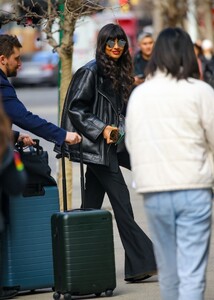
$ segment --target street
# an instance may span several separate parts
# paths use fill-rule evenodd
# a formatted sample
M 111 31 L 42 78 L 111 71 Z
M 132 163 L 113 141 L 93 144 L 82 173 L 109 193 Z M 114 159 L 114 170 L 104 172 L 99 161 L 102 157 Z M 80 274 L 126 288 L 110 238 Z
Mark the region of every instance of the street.
M 45 119 L 57 125 L 58 123 L 58 89 L 55 87 L 43 87 L 39 88 L 31 87 L 27 88 L 17 88 L 16 91 L 19 98 L 32 113 L 36 114 Z M 53 150 L 54 144 L 47 141 L 41 138 L 40 139 L 40 144 L 43 146 L 44 150 L 47 150 L 49 154 L 49 158 L 50 166 L 52 170 L 52 176 L 56 178 L 57 162 L 55 158 L 56 153 Z M 39 138 L 34 135 L 30 133 L 34 138 Z M 18 131 L 25 132 L 24 130 L 17 129 Z M 14 128 L 18 128 L 15 125 Z
M 160 300 L 160 296 L 158 282 L 158 277 L 154 276 L 143 282 L 134 284 L 125 283 L 123 275 L 124 269 L 124 252 L 118 233 L 114 217 L 113 220 L 116 266 L 117 286 L 114 292 L 113 299 L 140 300 Z M 17 93 L 19 98 L 26 106 L 30 110 L 34 113 L 39 115 L 52 122 L 57 124 L 57 101 L 58 93 L 57 88 L 49 87 L 51 88 L 44 87 L 40 88 L 31 88 L 17 89 Z M 123 169 L 123 171 L 127 184 L 129 188 L 134 212 L 136 221 L 149 236 L 149 231 L 147 225 L 146 218 L 143 207 L 141 196 L 137 195 L 132 187 L 132 179 L 131 172 Z M 207 287 L 205 296 L 205 300 L 214 300 L 214 281 L 213 277 L 214 269 L 214 230 L 212 236 L 209 263 L 207 273 Z M 73 181 L 72 185 L 73 189 L 73 208 L 78 208 L 80 204 L 80 179 L 79 164 L 73 163 Z M 52 299 L 53 292 L 49 289 L 44 291 L 37 291 L 33 294 L 28 292 L 22 292 L 19 296 L 13 299 L 28 300 L 48 300 Z M 42 139 L 41 140 L 41 144 L 49 153 L 49 159 L 52 170 L 52 174 L 56 179 L 57 173 L 57 161 L 55 158 L 55 154 L 53 151 L 53 144 Z M 112 213 L 112 209 L 106 196 L 103 208 L 110 210 Z M 74 299 L 94 299 L 97 297 L 93 296 L 79 297 L 74 297 Z M 106 295 L 102 294 L 102 298 L 104 299 Z M 192 300 L 196 299 L 188 299 Z

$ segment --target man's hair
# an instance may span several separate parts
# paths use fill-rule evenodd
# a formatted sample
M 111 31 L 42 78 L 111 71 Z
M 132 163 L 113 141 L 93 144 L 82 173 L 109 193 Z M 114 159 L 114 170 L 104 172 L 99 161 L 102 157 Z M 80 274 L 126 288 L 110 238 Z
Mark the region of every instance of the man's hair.
M 143 33 L 139 34 L 138 39 L 139 44 L 143 39 L 148 37 L 153 39 L 153 37 L 151 33 L 147 32 L 141 32 Z
M 14 47 L 19 48 L 23 47 L 22 46 L 17 37 L 18 36 L 13 35 L 3 34 L 1 35 L 0 36 L 0 55 L 3 55 L 8 58 L 9 57 L 13 54 L 14 48 Z

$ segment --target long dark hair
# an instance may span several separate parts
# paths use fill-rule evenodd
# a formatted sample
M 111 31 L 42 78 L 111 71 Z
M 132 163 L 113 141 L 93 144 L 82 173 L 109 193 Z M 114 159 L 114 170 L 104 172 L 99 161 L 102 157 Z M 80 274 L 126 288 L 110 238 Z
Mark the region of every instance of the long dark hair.
M 194 50 L 193 44 L 189 35 L 189 34 L 180 28 L 167 28 L 160 32 L 153 49 L 152 55 L 146 69 L 146 75 L 154 75 L 157 69 L 158 69 L 167 73 L 178 79 L 186 79 L 190 77 L 196 78 L 200 78 L 198 65 L 196 57 Z
M 134 80 L 132 76 L 133 71 L 132 68 L 132 61 L 131 56 L 129 52 L 129 45 L 127 37 L 123 29 L 119 25 L 110 23 L 101 28 L 97 38 L 96 58 L 98 69 L 98 71 L 102 76 L 111 80 L 113 88 L 121 93 L 124 101 L 127 102 L 131 91 L 132 85 Z M 118 39 L 122 39 L 126 41 L 126 45 L 125 45 L 123 53 L 119 59 L 116 62 L 105 54 L 106 43 L 109 38 L 113 40 Z

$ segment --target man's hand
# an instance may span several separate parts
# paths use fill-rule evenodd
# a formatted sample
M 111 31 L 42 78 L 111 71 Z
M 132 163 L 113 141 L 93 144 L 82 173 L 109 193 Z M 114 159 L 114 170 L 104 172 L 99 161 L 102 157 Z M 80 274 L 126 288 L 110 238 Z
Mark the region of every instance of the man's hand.
M 18 142 L 23 142 L 24 146 L 30 146 L 35 145 L 35 143 L 29 134 L 21 133 L 20 133 L 18 138 Z
M 82 138 L 81 137 L 80 135 L 75 132 L 67 132 L 65 142 L 71 145 L 74 144 L 80 143 Z
M 116 143 L 118 139 L 119 129 L 116 127 L 115 127 L 108 125 L 108 127 L 107 125 L 103 131 L 103 135 L 104 139 L 106 139 L 107 144 Z
M 140 78 L 142 77 L 135 76 L 134 78 L 135 82 L 134 80 L 134 85 L 137 86 L 144 82 L 145 80 L 145 78 Z

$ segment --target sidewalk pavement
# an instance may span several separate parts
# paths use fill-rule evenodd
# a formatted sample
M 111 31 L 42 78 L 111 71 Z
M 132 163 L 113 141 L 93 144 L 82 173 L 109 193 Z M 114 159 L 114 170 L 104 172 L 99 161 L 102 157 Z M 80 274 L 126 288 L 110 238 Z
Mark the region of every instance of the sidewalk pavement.
M 124 281 L 124 253 L 114 218 L 113 218 L 115 250 L 116 270 L 117 287 L 115 288 L 112 300 L 160 300 L 160 297 L 158 281 L 158 276 L 154 276 L 140 283 L 131 284 Z M 149 235 L 145 214 L 143 208 L 143 204 L 141 196 L 137 195 L 132 187 L 132 181 L 131 172 L 123 169 L 123 172 L 130 191 L 131 199 L 135 216 L 135 219 L 145 232 Z M 211 244 L 209 262 L 207 273 L 207 286 L 205 296 L 205 300 L 214 300 L 214 231 L 212 232 Z M 34 293 L 24 292 L 20 293 L 15 299 L 20 300 L 49 300 L 53 299 L 53 294 L 52 290 L 48 289 L 46 290 L 41 290 Z M 73 163 L 73 201 L 72 208 L 78 208 L 79 206 L 81 197 L 80 193 L 79 164 Z M 103 207 L 113 212 L 107 197 L 106 196 Z M 72 297 L 72 299 L 100 299 L 92 295 L 88 296 L 80 297 Z M 103 292 L 100 298 L 101 299 L 108 299 Z M 188 300 L 194 300 L 193 298 Z

